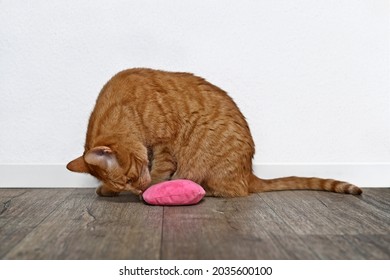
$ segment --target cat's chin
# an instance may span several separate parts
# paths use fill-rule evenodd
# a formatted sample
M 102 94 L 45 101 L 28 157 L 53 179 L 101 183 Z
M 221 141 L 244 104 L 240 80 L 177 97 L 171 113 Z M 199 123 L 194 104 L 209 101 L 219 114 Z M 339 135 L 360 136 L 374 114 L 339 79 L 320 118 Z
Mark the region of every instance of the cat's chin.
M 109 190 L 106 188 L 102 186 L 100 186 L 96 189 L 96 193 L 98 196 L 107 197 L 114 197 L 119 195 L 119 192 L 116 192 Z

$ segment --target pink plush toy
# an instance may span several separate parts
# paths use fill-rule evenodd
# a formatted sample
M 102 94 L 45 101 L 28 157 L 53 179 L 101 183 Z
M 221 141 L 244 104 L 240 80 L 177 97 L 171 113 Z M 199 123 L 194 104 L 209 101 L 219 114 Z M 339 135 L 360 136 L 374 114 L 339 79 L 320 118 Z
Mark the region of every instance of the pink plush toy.
M 205 194 L 205 190 L 199 185 L 189 180 L 179 179 L 177 180 L 167 181 L 160 183 L 154 185 L 148 188 L 142 195 L 143 198 L 146 203 L 154 205 L 189 205 L 196 204 L 203 198 Z

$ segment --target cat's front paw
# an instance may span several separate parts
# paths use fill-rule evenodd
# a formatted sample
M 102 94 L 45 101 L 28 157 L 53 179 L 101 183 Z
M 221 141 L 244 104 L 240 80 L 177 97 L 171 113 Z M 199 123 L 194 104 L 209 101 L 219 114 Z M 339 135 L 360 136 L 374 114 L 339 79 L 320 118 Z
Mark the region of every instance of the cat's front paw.
M 134 187 L 130 184 L 128 183 L 127 185 L 126 183 L 125 190 L 130 192 L 136 195 L 142 195 L 142 193 L 143 191 L 139 189 Z
M 117 192 L 110 190 L 103 186 L 99 186 L 96 190 L 96 194 L 103 197 L 111 197 L 118 196 L 119 194 L 119 192 Z

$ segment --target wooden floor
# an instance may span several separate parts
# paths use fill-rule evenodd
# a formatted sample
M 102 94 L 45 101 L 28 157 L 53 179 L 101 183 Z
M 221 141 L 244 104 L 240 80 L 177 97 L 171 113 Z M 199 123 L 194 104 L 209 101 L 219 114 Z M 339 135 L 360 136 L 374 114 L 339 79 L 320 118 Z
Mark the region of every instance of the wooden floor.
M 102 198 L 96 196 L 93 189 L 0 189 L 0 259 L 7 259 L 390 259 L 390 189 L 383 189 L 365 188 L 363 196 L 357 196 L 315 191 L 289 191 L 255 194 L 245 198 L 226 199 L 206 197 L 200 204 L 192 206 L 170 207 L 150 206 L 139 201 L 137 197 L 127 194 L 114 198 Z

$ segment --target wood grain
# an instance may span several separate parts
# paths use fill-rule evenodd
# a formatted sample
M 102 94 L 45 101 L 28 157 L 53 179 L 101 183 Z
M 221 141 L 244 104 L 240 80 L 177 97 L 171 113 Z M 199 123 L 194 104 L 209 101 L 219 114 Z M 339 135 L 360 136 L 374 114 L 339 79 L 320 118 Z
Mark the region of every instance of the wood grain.
M 365 189 L 363 196 L 356 196 L 317 191 L 288 191 L 261 193 L 241 198 L 220 198 L 206 197 L 201 203 L 191 206 L 174 206 L 166 207 L 146 205 L 133 195 L 125 194 L 112 198 L 102 198 L 96 196 L 93 189 L 0 189 L 0 259 L 223 259 L 390 259 L 390 189 Z
M 284 222 L 258 195 L 243 198 L 225 199 L 207 197 L 203 203 L 190 207 L 170 207 L 164 209 L 163 248 L 162 259 L 169 259 L 287 259 L 294 258 L 299 254 L 304 258 L 315 258 L 315 254 L 307 249 L 302 239 L 295 235 L 289 225 Z M 286 249 L 295 247 L 296 251 Z
M 112 198 L 103 198 L 97 197 L 92 189 L 79 189 L 73 193 L 42 222 L 35 230 L 31 232 L 4 257 L 8 259 L 159 259 L 162 221 L 162 209 L 148 206 L 140 202 L 136 197 L 129 195 Z
M 22 242 L 23 239 L 37 228 L 46 218 L 52 212 L 62 203 L 63 203 L 74 190 L 68 189 L 0 189 L 0 199 L 2 208 L 0 216 L 0 258 L 4 258 L 8 251 Z

